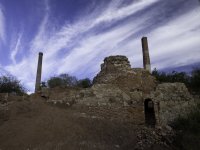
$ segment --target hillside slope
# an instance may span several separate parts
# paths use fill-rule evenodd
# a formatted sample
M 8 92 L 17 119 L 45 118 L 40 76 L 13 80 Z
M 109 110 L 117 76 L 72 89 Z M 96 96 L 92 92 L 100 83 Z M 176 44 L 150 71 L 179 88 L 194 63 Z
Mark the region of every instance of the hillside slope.
M 123 119 L 120 115 L 123 110 L 123 108 L 113 110 L 112 108 L 92 108 L 84 106 L 73 106 L 71 107 L 55 106 L 48 104 L 42 99 L 36 96 L 27 101 L 20 101 L 10 102 L 6 108 L 1 110 L 0 129 L 0 149 L 3 150 L 67 150 L 65 149 L 74 150 L 86 150 L 90 149 L 101 150 L 114 150 L 150 149 L 171 149 L 166 143 L 166 141 L 161 142 L 162 137 L 157 135 L 152 129 L 148 129 L 141 125 L 136 124 L 135 119 L 130 115 L 134 112 L 131 108 L 122 114 L 126 114 Z M 133 115 L 137 117 L 137 113 Z M 149 134 L 146 134 L 148 130 Z

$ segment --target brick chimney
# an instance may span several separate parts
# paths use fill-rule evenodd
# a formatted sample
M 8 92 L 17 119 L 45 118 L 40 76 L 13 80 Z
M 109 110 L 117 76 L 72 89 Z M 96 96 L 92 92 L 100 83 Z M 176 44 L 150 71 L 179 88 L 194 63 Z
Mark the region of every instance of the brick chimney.
M 141 41 L 142 43 L 143 57 L 143 63 L 144 69 L 149 71 L 151 74 L 151 67 L 149 53 L 148 42 L 147 37 L 142 37 Z
M 35 88 L 35 92 L 36 94 L 39 90 L 40 91 L 41 78 L 42 70 L 42 63 L 43 53 L 41 52 L 39 52 L 38 63 L 37 71 L 36 78 Z

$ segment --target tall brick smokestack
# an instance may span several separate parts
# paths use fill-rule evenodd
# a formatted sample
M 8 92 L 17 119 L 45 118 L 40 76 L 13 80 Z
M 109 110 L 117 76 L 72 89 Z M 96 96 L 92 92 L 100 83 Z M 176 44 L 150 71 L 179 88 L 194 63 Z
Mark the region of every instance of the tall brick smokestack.
M 141 41 L 142 43 L 143 57 L 143 63 L 144 69 L 149 71 L 151 74 L 151 67 L 149 53 L 148 42 L 147 37 L 142 37 Z
M 42 63 L 43 53 L 41 52 L 39 52 L 38 63 L 37 71 L 36 78 L 35 89 L 35 93 L 39 91 L 40 89 L 41 80 L 42 68 Z

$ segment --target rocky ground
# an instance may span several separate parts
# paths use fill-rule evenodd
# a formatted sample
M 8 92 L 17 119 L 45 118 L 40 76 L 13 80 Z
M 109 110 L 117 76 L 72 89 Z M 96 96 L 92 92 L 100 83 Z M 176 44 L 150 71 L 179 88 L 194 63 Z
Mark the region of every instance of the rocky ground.
M 89 107 L 78 105 L 70 106 L 59 106 L 46 103 L 45 100 L 33 95 L 30 100 L 14 101 L 7 103 L 1 104 L 0 111 L 0 150 L 78 150 L 137 150 L 158 150 L 163 149 L 165 150 L 174 149 L 172 145 L 173 138 L 173 133 L 170 128 L 163 129 L 158 127 L 154 129 L 146 127 L 141 123 L 135 121 L 140 114 L 134 114 L 135 118 L 131 116 L 132 112 L 131 109 L 126 110 L 122 108 L 118 108 L 114 109 L 110 108 L 94 107 Z M 120 116 L 121 112 L 126 115 Z

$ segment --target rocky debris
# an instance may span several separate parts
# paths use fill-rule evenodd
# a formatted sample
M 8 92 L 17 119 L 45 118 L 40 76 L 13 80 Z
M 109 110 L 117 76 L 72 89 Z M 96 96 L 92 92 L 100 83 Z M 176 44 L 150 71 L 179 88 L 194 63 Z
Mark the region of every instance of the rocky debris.
M 167 126 L 163 127 L 161 127 L 151 128 L 146 127 L 140 128 L 137 132 L 137 142 L 134 148 L 136 150 L 144 150 L 152 147 L 156 145 L 158 145 L 167 149 L 171 149 L 174 138 L 175 132 L 173 131 L 171 127 Z

